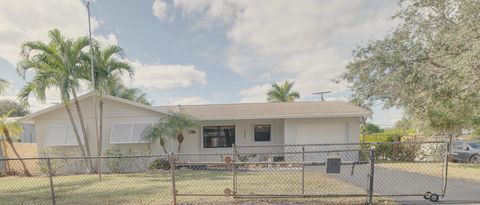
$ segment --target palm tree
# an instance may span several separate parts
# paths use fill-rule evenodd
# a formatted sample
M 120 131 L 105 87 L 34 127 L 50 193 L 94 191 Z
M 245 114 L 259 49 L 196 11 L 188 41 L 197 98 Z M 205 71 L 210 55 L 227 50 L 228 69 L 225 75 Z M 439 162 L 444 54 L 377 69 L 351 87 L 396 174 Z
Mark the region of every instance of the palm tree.
M 99 46 L 95 46 L 93 50 L 94 80 L 94 89 L 98 92 L 99 96 L 99 130 L 97 142 L 97 154 L 101 155 L 102 151 L 103 133 L 103 105 L 104 103 L 103 98 L 103 94 L 109 94 L 114 87 L 119 82 L 119 78 L 118 74 L 120 74 L 125 71 L 131 76 L 133 75 L 133 71 L 128 63 L 120 61 L 118 57 L 122 56 L 123 52 L 121 48 L 115 45 L 113 45 L 101 50 Z M 85 55 L 84 57 L 86 67 L 89 68 L 90 64 L 90 59 L 91 55 Z
M 30 41 L 23 44 L 21 54 L 23 59 L 19 62 L 17 70 L 24 79 L 27 70 L 32 70 L 36 73 L 32 80 L 25 85 L 21 90 L 18 97 L 26 105 L 28 105 L 28 96 L 33 93 L 39 101 L 46 102 L 46 90 L 49 88 L 58 88 L 60 91 L 62 103 L 68 114 L 71 125 L 75 134 L 81 155 L 85 157 L 85 161 L 88 169 L 93 171 L 91 162 L 88 158 L 90 153 L 86 129 L 76 92 L 79 87 L 79 82 L 84 74 L 84 70 L 81 66 L 81 57 L 83 54 L 82 49 L 86 48 L 89 44 L 88 38 L 82 37 L 76 40 L 66 39 L 61 34 L 59 30 L 55 29 L 48 32 L 50 40 L 49 44 L 39 41 Z M 82 145 L 81 138 L 70 107 L 70 100 L 72 95 L 75 103 L 83 134 L 85 146 Z
M 13 136 L 17 137 L 21 135 L 23 131 L 23 128 L 21 124 L 17 121 L 9 120 L 10 114 L 11 114 L 16 110 L 10 110 L 9 112 L 3 115 L 0 119 L 0 135 L 5 138 L 5 139 L 10 146 L 12 150 L 22 165 L 24 172 L 25 176 L 31 176 L 31 175 L 27 168 L 25 163 L 21 157 L 13 144 L 12 136 Z M 4 145 L 4 149 L 6 148 Z
M 9 82 L 7 80 L 1 79 L 0 80 L 0 94 L 4 93 L 9 85 Z
M 119 76 L 118 75 L 114 75 L 110 80 L 109 91 L 109 95 L 113 96 L 132 101 L 146 105 L 151 105 L 152 103 L 147 99 L 147 95 L 141 90 L 137 88 L 129 88 L 123 84 Z
M 291 91 L 292 88 L 294 84 L 294 82 L 289 82 L 288 80 L 281 84 L 273 83 L 271 88 L 268 92 L 267 94 L 268 98 L 267 100 L 271 102 L 292 102 L 294 101 L 300 97 L 299 93 L 295 91 Z
M 177 151 L 179 154 L 181 150 L 181 146 L 184 140 L 184 137 L 183 132 L 191 128 L 193 128 L 199 125 L 198 120 L 194 117 L 188 114 L 181 111 L 177 111 L 179 112 L 170 112 L 168 116 L 166 117 L 165 121 L 160 122 L 160 126 L 164 127 L 165 133 L 166 133 L 172 137 L 176 138 L 178 143 Z
M 143 137 L 146 139 L 148 139 L 152 142 L 154 142 L 157 138 L 159 141 L 159 143 L 162 148 L 162 149 L 166 155 L 168 152 L 166 148 L 166 137 L 165 139 L 166 131 L 166 127 L 164 122 L 163 121 L 159 121 L 159 122 L 155 124 L 146 130 Z

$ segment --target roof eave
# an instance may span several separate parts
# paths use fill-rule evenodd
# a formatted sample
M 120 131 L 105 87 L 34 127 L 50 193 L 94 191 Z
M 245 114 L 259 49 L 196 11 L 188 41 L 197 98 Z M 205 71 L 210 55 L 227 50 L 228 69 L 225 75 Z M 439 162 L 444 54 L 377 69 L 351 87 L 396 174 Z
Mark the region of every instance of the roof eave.
M 102 97 L 108 99 L 118 102 L 138 107 L 152 111 L 163 114 L 167 115 L 169 114 L 158 110 L 151 106 L 144 105 L 140 103 L 135 102 L 120 98 L 104 94 Z M 52 106 L 36 112 L 30 114 L 23 117 L 23 118 L 19 119 L 20 122 L 25 123 L 34 123 L 34 118 L 35 118 L 49 112 L 63 107 L 63 104 L 58 104 L 53 106 Z M 94 93 L 95 92 L 90 92 L 88 93 L 78 97 L 79 101 L 87 98 L 93 95 Z M 73 103 L 73 99 L 72 98 L 71 103 Z
M 363 117 L 371 115 L 371 113 L 335 113 L 333 114 L 320 114 L 298 115 L 274 115 L 252 116 L 234 116 L 212 117 L 201 117 L 197 116 L 198 119 L 207 121 L 208 120 L 235 120 L 256 119 L 285 119 L 306 118 L 330 118 L 351 117 Z

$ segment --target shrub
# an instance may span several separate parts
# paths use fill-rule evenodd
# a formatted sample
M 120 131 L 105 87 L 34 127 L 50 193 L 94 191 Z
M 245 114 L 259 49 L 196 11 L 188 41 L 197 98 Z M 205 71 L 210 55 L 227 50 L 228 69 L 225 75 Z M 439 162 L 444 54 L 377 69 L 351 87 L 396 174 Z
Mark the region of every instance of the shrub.
M 153 160 L 151 163 L 150 162 L 148 167 L 149 169 L 150 170 L 157 170 L 155 169 L 169 170 L 170 168 L 170 164 L 167 160 L 158 158 L 160 159 L 158 159 Z
M 106 151 L 104 155 L 110 157 L 118 157 L 120 158 L 106 158 L 106 165 L 110 171 L 110 172 L 115 173 L 120 173 L 122 169 L 122 165 L 123 165 L 121 157 L 123 155 L 119 149 L 110 149 Z
M 52 175 L 55 175 L 60 172 L 64 171 L 65 167 L 66 167 L 67 161 L 66 159 L 51 159 L 50 162 Z M 40 151 L 41 155 L 41 157 L 65 157 L 64 153 L 61 152 L 53 148 L 45 148 Z M 38 163 L 39 171 L 44 174 L 48 174 L 48 166 L 46 158 L 45 160 L 38 160 Z
M 256 154 L 250 154 L 246 155 L 238 155 L 238 160 L 241 162 L 247 162 L 252 159 L 256 157 Z
M 53 159 L 51 160 L 50 161 L 52 174 L 53 176 L 60 172 L 64 170 L 66 162 L 66 160 L 62 159 Z M 40 172 L 44 174 L 48 174 L 48 167 L 47 160 L 39 160 L 38 164 Z
M 419 154 L 420 146 L 416 144 L 396 144 L 392 142 L 401 142 L 404 131 L 402 130 L 387 130 L 383 132 L 366 135 L 362 138 L 362 142 L 367 143 L 362 145 L 364 150 L 368 150 L 371 146 L 368 142 L 383 142 L 386 144 L 379 144 L 375 145 L 375 158 L 382 160 L 407 161 L 414 161 Z M 362 159 L 366 157 L 365 155 Z

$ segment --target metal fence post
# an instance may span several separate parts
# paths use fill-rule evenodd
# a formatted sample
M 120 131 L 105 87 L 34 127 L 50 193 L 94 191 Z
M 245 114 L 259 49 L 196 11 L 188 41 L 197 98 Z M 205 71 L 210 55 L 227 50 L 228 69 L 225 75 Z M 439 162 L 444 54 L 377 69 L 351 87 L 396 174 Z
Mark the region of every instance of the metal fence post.
M 53 175 L 51 164 L 51 161 L 49 157 L 47 159 L 48 174 L 50 187 L 52 202 L 53 205 L 56 205 L 56 202 L 54 190 L 53 179 L 52 175 Z
M 446 150 L 444 160 L 444 167 L 442 171 L 445 174 L 442 174 L 443 180 L 442 193 L 442 197 L 445 196 L 447 187 L 448 179 L 448 171 L 449 161 L 451 156 L 451 152 L 453 140 L 453 135 L 451 134 L 450 133 L 448 141 L 446 144 Z
M 375 146 L 372 146 L 370 149 L 370 169 L 369 180 L 368 195 L 368 199 L 367 204 L 372 205 L 373 203 L 374 182 L 374 178 L 375 160 Z
M 236 162 L 238 157 L 237 156 L 237 152 L 235 144 L 232 144 L 233 154 L 232 164 L 233 168 L 232 167 L 233 175 L 233 190 L 234 198 L 237 192 L 237 179 L 236 166 L 235 162 Z
M 100 158 L 97 154 L 97 170 L 100 183 L 102 180 L 101 165 L 101 156 Z
M 302 146 L 302 195 L 304 195 L 305 191 L 304 193 L 305 181 L 305 169 L 304 171 L 305 167 L 305 146 Z
M 171 177 L 172 193 L 172 204 L 175 205 L 177 204 L 176 195 L 177 194 L 176 185 L 175 173 L 176 169 L 175 155 L 172 151 L 169 155 L 170 169 L 171 173 Z

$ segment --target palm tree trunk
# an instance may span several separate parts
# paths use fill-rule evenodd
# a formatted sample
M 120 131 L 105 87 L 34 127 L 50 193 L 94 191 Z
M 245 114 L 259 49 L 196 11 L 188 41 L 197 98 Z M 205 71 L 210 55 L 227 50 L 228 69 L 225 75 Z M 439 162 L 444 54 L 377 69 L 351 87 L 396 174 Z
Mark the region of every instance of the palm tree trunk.
M 179 143 L 177 149 L 177 153 L 180 153 L 181 147 L 181 143 Z
M 177 140 L 179 144 L 178 145 L 177 149 L 177 153 L 180 153 L 181 149 L 181 146 L 184 139 L 184 136 L 182 132 L 180 132 L 177 136 Z
M 82 157 L 84 157 L 87 168 L 87 171 L 90 172 L 91 170 L 91 166 L 89 163 L 88 157 L 86 156 L 85 151 L 82 144 L 80 136 L 78 131 L 72 114 L 69 105 L 65 105 L 65 107 L 67 111 L 69 118 L 70 121 L 73 128 L 74 133 L 80 150 Z
M 6 140 L 11 147 L 14 153 L 21 163 L 23 167 L 24 173 L 27 176 L 32 176 L 28 170 L 25 163 L 17 151 L 13 144 L 13 140 L 11 138 L 9 134 L 9 130 L 5 127 L 3 129 L 4 134 L 6 138 Z
M 164 145 L 162 146 L 161 146 L 165 154 L 169 154 L 168 153 Z
M 2 153 L 0 153 L 1 154 L 2 154 L 4 158 L 8 158 L 8 156 L 6 150 L 7 145 L 6 144 L 5 140 L 1 140 L 1 142 L 2 148 L 1 146 Z M 5 171 L 6 173 L 10 172 L 9 164 L 4 159 L 3 164 L 4 162 Z M 1 170 L 0 172 L 0 176 L 2 176 L 3 172 Z
M 72 89 L 72 93 L 76 107 L 79 118 L 81 128 L 83 135 L 85 146 L 86 156 L 89 157 L 91 156 L 87 133 L 85 124 L 83 116 L 81 109 L 75 89 Z M 88 165 L 90 170 L 93 170 L 91 159 L 87 158 L 89 162 L 89 164 Z
M 99 104 L 99 130 L 97 142 L 97 155 L 101 156 L 102 155 L 103 137 L 103 104 L 104 104 L 102 95 L 100 95 Z

